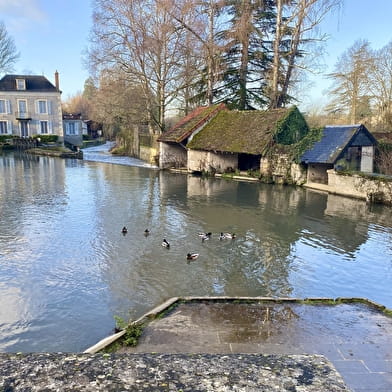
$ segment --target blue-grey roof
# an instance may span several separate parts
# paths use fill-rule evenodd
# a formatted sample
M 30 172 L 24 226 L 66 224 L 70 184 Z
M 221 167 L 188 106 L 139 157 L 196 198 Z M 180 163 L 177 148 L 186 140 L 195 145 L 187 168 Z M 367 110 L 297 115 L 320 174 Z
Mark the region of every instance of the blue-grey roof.
M 38 75 L 5 75 L 0 81 L 0 91 L 18 91 L 16 87 L 16 79 L 24 79 L 26 84 L 26 90 L 21 90 L 24 91 L 47 92 L 54 92 L 58 91 L 57 89 L 46 77 Z
M 312 148 L 304 153 L 301 159 L 301 162 L 306 163 L 325 163 L 334 164 L 344 149 L 360 129 L 363 129 L 368 135 L 369 133 L 363 125 L 359 124 L 349 125 L 327 126 L 324 128 L 322 137 L 320 141 L 316 142 Z

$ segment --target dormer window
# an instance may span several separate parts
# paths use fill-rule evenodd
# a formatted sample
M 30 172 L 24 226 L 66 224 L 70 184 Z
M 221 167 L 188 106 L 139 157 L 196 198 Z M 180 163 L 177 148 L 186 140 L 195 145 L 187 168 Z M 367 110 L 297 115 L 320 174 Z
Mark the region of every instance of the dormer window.
M 19 90 L 26 90 L 26 86 L 25 79 L 16 79 L 16 89 Z

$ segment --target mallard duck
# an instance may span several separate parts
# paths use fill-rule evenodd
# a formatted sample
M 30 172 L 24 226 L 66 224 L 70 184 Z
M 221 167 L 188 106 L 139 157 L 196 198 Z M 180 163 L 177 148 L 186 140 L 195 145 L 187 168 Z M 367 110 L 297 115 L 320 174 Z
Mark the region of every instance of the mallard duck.
M 207 234 L 201 237 L 202 241 L 203 242 L 210 239 L 210 235 Z
M 129 231 L 127 229 L 125 225 L 122 229 L 122 233 L 125 234 Z
M 150 231 L 147 229 L 144 230 L 144 235 L 147 236 L 150 234 Z
M 169 248 L 170 246 L 170 245 L 166 239 L 163 239 L 162 244 L 163 247 Z
M 188 253 L 187 256 L 187 260 L 194 260 L 198 258 L 199 256 L 199 254 L 197 253 Z
M 206 233 L 208 232 L 204 233 L 206 232 L 200 232 L 199 231 L 198 236 L 203 238 L 204 237 L 211 237 L 212 233 L 210 232 Z
M 236 238 L 236 234 L 234 233 L 221 233 L 219 238 L 220 240 L 227 239 L 234 239 Z

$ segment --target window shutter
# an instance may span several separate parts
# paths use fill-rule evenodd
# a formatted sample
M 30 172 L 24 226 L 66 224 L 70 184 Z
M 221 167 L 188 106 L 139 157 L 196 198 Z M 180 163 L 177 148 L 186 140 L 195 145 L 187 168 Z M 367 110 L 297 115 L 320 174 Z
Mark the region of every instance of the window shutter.
M 6 112 L 9 114 L 13 113 L 11 111 L 11 105 L 10 100 L 6 100 Z
M 51 115 L 52 113 L 52 102 L 48 100 L 47 102 L 47 106 L 48 114 Z
M 37 99 L 35 102 L 35 110 L 36 114 L 39 114 L 39 102 Z
M 12 134 L 12 121 L 8 120 L 7 123 L 7 132 L 8 134 Z
M 53 133 L 53 126 L 52 121 L 48 121 L 48 133 L 51 134 Z
M 81 126 L 80 122 L 78 122 L 74 125 L 76 125 L 75 128 L 75 134 L 78 135 L 80 134 L 80 124 Z

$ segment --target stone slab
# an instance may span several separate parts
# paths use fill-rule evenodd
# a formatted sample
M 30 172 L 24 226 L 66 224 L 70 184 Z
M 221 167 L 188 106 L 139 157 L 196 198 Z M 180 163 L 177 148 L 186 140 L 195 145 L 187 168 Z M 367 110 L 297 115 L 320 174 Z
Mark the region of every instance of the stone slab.
M 0 391 L 7 391 L 135 391 L 202 391 L 221 392 L 225 391 L 268 392 L 277 391 L 286 392 L 318 392 L 322 391 L 337 392 L 349 391 L 342 379 L 333 366 L 325 357 L 316 355 L 257 355 L 231 354 L 225 355 L 193 354 L 59 354 L 0 354 Z

